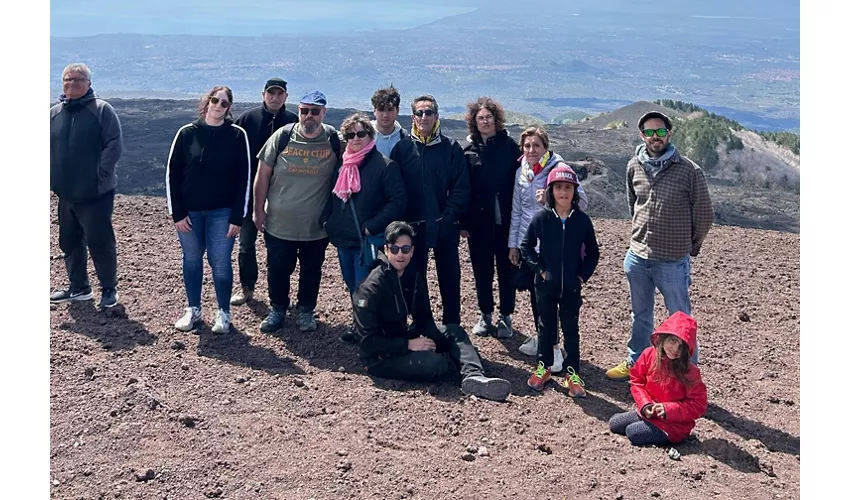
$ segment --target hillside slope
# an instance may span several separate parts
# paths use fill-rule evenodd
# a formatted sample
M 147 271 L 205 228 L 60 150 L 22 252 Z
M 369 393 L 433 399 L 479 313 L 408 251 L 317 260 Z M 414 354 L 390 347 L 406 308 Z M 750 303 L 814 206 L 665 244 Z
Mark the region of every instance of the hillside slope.
M 507 340 L 474 337 L 489 373 L 511 380 L 514 393 L 502 404 L 466 398 L 450 383 L 428 385 L 372 380 L 359 365 L 356 349 L 336 339 L 351 319 L 334 249 L 328 248 L 318 310 L 319 330 L 312 334 L 300 334 L 289 317 L 285 328 L 272 336 L 259 332 L 259 323 L 268 309 L 263 301 L 234 309 L 234 331 L 221 337 L 209 332 L 214 301 L 208 269 L 203 296 L 205 324 L 197 334 L 179 333 L 171 326 L 184 305 L 179 246 L 163 198 L 117 196 L 115 213 L 122 307 L 110 314 L 97 314 L 90 302 L 50 307 L 50 454 L 51 498 L 265 498 L 288 499 L 387 498 L 404 499 L 483 498 L 795 498 L 800 496 L 799 235 L 715 225 L 693 266 L 693 312 L 700 325 L 701 369 L 708 388 L 709 408 L 690 439 L 677 447 L 682 459 L 674 462 L 663 448 L 637 448 L 607 430 L 607 418 L 632 406 L 628 385 L 605 380 L 604 370 L 623 359 L 629 324 L 628 291 L 621 266 L 629 232 L 628 221 L 595 219 L 602 254 L 599 267 L 585 289 L 581 319 L 582 373 L 590 397 L 576 402 L 551 386 L 538 395 L 524 385 L 534 360 L 516 351 L 532 324 L 527 292 L 519 294 L 514 324 L 518 334 Z M 475 297 L 466 244 L 462 244 L 462 321 L 468 328 L 476 319 Z M 51 208 L 51 286 L 65 285 L 54 199 Z M 258 299 L 266 299 L 265 271 L 261 271 Z M 479 449 L 470 462 L 460 458 L 470 445 Z M 266 268 L 262 238 L 258 243 L 261 270 Z M 436 289 L 434 265 L 429 269 L 432 297 Z M 656 321 L 665 317 L 659 297 Z M 437 317 L 441 312 L 438 298 L 432 298 Z

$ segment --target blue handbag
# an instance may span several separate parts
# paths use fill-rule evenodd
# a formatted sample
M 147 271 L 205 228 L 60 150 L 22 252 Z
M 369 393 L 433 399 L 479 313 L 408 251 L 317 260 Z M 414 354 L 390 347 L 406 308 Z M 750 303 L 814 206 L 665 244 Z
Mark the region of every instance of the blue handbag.
M 370 269 L 377 258 L 380 250 L 384 245 L 385 237 L 383 233 L 375 235 L 370 235 L 364 237 L 356 210 L 353 197 L 350 198 L 352 212 L 360 241 L 361 248 L 360 265 L 366 269 Z

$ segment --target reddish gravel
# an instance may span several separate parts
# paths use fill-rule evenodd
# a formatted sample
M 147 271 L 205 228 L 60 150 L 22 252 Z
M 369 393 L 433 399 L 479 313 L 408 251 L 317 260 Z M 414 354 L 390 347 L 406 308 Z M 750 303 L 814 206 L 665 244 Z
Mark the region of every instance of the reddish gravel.
M 474 338 L 490 374 L 511 380 L 514 392 L 505 403 L 473 400 L 448 383 L 431 386 L 369 379 L 358 364 L 356 348 L 341 343 L 337 338 L 351 319 L 334 249 L 328 249 L 318 311 L 319 331 L 302 335 L 290 317 L 284 330 L 273 336 L 258 331 L 267 307 L 262 301 L 234 309 L 232 334 L 220 337 L 210 332 L 215 302 L 208 268 L 203 295 L 207 325 L 194 334 L 180 333 L 171 326 L 186 303 L 181 279 L 179 246 L 162 198 L 117 196 L 115 218 L 119 255 L 121 307 L 111 313 L 96 313 L 93 302 L 51 306 L 51 498 L 279 498 L 284 499 L 387 498 L 732 498 L 795 498 L 800 496 L 799 283 L 799 235 L 716 225 L 693 266 L 692 298 L 699 327 L 702 367 L 709 394 L 709 409 L 689 440 L 676 447 L 682 458 L 675 462 L 663 448 L 637 448 L 607 430 L 607 418 L 633 404 L 626 384 L 605 380 L 603 371 L 623 359 L 629 326 L 628 290 L 621 266 L 629 235 L 629 221 L 595 219 L 602 255 L 597 273 L 588 284 L 581 318 L 583 373 L 590 397 L 576 402 L 551 386 L 538 395 L 524 385 L 533 361 L 516 350 L 532 324 L 527 292 L 520 294 L 514 324 L 518 332 L 512 339 Z M 474 287 L 466 247 L 463 243 L 463 324 L 469 329 L 477 318 Z M 54 198 L 51 221 L 51 285 L 56 289 L 67 284 L 58 238 Z M 263 271 L 258 297 L 267 297 Z M 656 323 L 665 317 L 659 296 Z M 439 297 L 433 297 L 435 316 L 440 318 Z M 264 249 L 260 243 L 260 265 L 265 267 Z

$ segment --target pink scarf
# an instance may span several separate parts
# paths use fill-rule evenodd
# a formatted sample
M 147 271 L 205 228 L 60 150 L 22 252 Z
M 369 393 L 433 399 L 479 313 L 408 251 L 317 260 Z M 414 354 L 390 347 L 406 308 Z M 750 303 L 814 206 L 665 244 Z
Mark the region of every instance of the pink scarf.
M 369 153 L 375 146 L 375 141 L 373 138 L 367 145 L 357 152 L 352 152 L 350 143 L 347 145 L 346 150 L 343 154 L 343 163 L 340 169 L 339 176 L 333 191 L 343 202 L 347 202 L 351 194 L 359 192 L 361 188 L 359 167 L 367 153 Z

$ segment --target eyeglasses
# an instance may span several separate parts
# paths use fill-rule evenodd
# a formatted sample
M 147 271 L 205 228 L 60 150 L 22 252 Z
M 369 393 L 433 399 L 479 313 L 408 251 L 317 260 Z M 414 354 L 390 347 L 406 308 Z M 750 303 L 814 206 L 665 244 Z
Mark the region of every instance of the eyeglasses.
M 412 245 L 405 245 L 401 246 L 395 245 L 391 245 L 389 248 L 390 252 L 394 255 L 398 254 L 399 250 L 400 251 L 405 255 L 409 254 L 412 250 Z
M 302 115 L 306 116 L 308 113 L 314 116 L 318 116 L 321 113 L 322 109 L 320 108 L 299 108 L 299 113 Z
M 210 98 L 210 102 L 213 106 L 214 105 L 220 104 L 222 108 L 226 109 L 230 107 L 231 103 L 228 100 L 224 99 L 219 99 L 219 98 L 215 96 L 211 96 Z
M 421 118 L 423 115 L 429 117 L 434 115 L 437 113 L 432 109 L 426 109 L 422 110 L 415 110 L 413 114 L 417 117 Z
M 641 132 L 647 137 L 651 137 L 656 134 L 658 137 L 666 137 L 668 133 L 668 128 L 659 128 L 657 129 L 645 129 Z
M 361 130 L 357 132 L 351 132 L 345 133 L 343 137 L 347 140 L 352 140 L 355 136 L 359 138 L 363 138 L 370 134 L 369 133 L 369 132 L 365 130 Z
M 475 119 L 479 122 L 488 122 L 493 120 L 494 119 L 493 115 L 481 115 Z
M 86 78 L 67 77 L 62 80 L 66 83 L 81 83 L 89 80 Z

